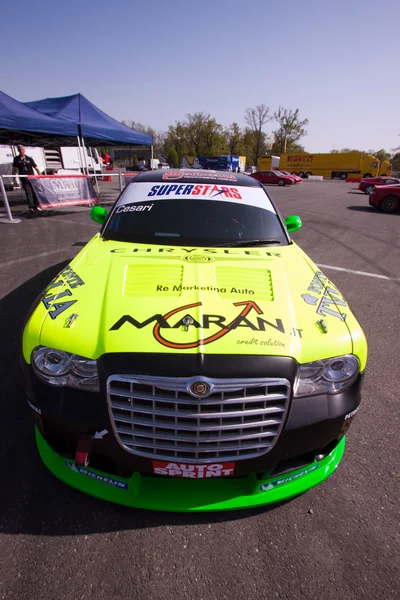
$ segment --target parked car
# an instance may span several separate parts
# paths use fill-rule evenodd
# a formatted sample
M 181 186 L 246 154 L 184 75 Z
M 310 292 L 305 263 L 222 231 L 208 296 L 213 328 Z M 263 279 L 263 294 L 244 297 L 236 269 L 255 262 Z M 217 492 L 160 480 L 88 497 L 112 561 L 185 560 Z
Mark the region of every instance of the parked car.
M 290 177 L 294 179 L 295 181 L 295 183 L 302 183 L 303 179 L 299 176 L 294 173 L 293 174 L 286 171 L 279 170 L 277 169 L 273 169 L 276 171 L 282 174 Z
M 359 184 L 358 189 L 369 195 L 375 187 L 375 185 L 400 185 L 400 179 L 392 177 L 387 176 L 387 177 L 382 176 L 382 177 L 365 178 L 361 180 Z
M 102 228 L 78 254 L 48 285 L 30 313 L 23 334 L 21 359 L 28 405 L 35 418 L 36 443 L 44 464 L 62 481 L 86 493 L 127 506 L 158 510 L 187 511 L 226 510 L 261 506 L 299 495 L 332 475 L 343 457 L 347 431 L 358 409 L 367 358 L 367 344 L 361 328 L 339 290 L 291 239 L 290 234 L 301 227 L 300 217 L 293 215 L 282 221 L 266 189 L 252 177 L 220 171 L 170 169 L 141 172 L 126 186 L 109 213 L 104 207 L 95 206 L 90 215 Z
M 280 186 L 290 185 L 294 185 L 296 183 L 294 177 L 292 176 L 285 175 L 277 171 L 270 170 L 268 171 L 258 171 L 250 175 L 252 178 L 257 179 L 260 183 L 264 184 L 276 184 Z
M 399 210 L 400 206 L 400 185 L 376 185 L 369 195 L 369 204 L 374 207 L 379 209 L 384 212 L 389 213 L 393 213 Z
M 255 166 L 249 166 L 245 168 L 244 174 L 249 175 L 255 173 L 257 171 L 257 167 Z

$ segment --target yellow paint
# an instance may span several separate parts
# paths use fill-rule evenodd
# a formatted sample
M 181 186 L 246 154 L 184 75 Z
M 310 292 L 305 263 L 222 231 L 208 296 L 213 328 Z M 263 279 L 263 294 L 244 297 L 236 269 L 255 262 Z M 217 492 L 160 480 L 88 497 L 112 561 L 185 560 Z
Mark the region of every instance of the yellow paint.
M 318 269 L 296 244 L 251 248 L 211 248 L 171 247 L 103 241 L 97 234 L 69 265 L 84 284 L 73 287 L 66 281 L 56 289 L 60 296 L 68 289 L 70 294 L 51 301 L 62 312 L 55 318 L 51 318 L 52 306 L 47 310 L 41 300 L 29 320 L 23 334 L 23 353 L 26 361 L 30 362 L 31 351 L 39 344 L 96 359 L 105 353 L 116 352 L 194 353 L 230 355 L 276 355 L 293 357 L 300 363 L 351 353 L 355 353 L 364 369 L 367 353 L 365 337 L 355 318 L 332 283 L 319 274 L 321 284 L 314 278 Z M 64 327 L 70 314 L 78 314 L 73 327 Z M 320 318 L 328 324 L 328 333 L 322 333 L 317 323 Z M 76 301 L 66 311 L 61 302 Z M 185 316 L 192 321 L 187 328 L 182 322 Z
M 388 161 L 382 161 L 380 164 L 379 171 L 379 175 L 383 175 L 390 176 L 392 175 L 392 166 L 390 162 Z
M 280 169 L 297 174 L 301 173 L 327 177 L 331 177 L 333 171 L 346 174 L 350 177 L 363 177 L 368 174 L 375 177 L 378 173 L 379 167 L 379 162 L 377 158 L 367 153 L 355 152 L 350 153 L 329 153 L 325 154 L 295 153 L 282 154 L 280 157 Z

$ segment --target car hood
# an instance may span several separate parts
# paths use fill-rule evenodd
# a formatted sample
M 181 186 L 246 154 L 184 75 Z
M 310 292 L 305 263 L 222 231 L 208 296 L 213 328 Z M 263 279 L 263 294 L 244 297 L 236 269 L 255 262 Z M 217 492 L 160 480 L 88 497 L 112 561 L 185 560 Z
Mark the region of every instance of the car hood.
M 254 248 L 190 248 L 137 245 L 103 240 L 97 235 L 48 287 L 30 322 L 30 346 L 41 344 L 93 358 L 112 352 L 133 352 L 277 355 L 295 357 L 300 363 L 352 352 L 351 330 L 359 327 L 339 291 L 318 269 L 296 244 Z M 32 339 L 34 327 L 40 332 L 39 339 Z
M 400 184 L 375 184 L 375 187 L 380 190 L 390 189 L 392 191 L 399 192 L 400 190 Z

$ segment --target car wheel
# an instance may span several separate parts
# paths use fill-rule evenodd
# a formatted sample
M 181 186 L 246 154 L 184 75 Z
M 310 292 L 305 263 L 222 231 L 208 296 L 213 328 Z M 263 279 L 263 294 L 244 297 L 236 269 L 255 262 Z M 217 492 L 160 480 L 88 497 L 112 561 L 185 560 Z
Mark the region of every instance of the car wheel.
M 292 175 L 297 175 L 297 173 L 295 172 L 291 172 Z
M 372 177 L 371 173 L 367 173 L 363 175 L 363 178 L 368 178 Z
M 306 174 L 306 178 L 309 178 L 307 177 L 312 176 L 312 173 L 311 172 L 307 172 Z
M 304 178 L 304 172 L 301 171 L 297 174 L 302 178 Z
M 365 191 L 364 189 L 365 194 L 370 195 L 373 191 L 375 188 L 375 186 L 373 185 L 368 185 L 365 189 Z
M 387 196 L 382 200 L 380 204 L 380 208 L 383 212 L 388 213 L 392 213 L 396 211 L 399 207 L 399 199 L 395 196 Z
M 278 183 L 279 186 L 283 186 L 285 185 L 285 181 L 283 179 L 279 179 L 277 183 Z
M 346 173 L 341 173 L 340 177 L 342 181 L 343 180 L 346 180 L 348 176 L 348 174 Z

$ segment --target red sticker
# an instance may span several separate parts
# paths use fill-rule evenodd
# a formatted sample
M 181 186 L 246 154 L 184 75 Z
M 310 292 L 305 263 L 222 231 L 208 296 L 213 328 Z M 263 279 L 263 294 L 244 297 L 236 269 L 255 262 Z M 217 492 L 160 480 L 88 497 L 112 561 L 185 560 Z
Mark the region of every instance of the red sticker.
M 172 462 L 152 461 L 154 474 L 163 475 L 173 477 L 180 477 L 196 479 L 218 477 L 230 476 L 234 474 L 235 462 L 208 464 L 187 464 Z

